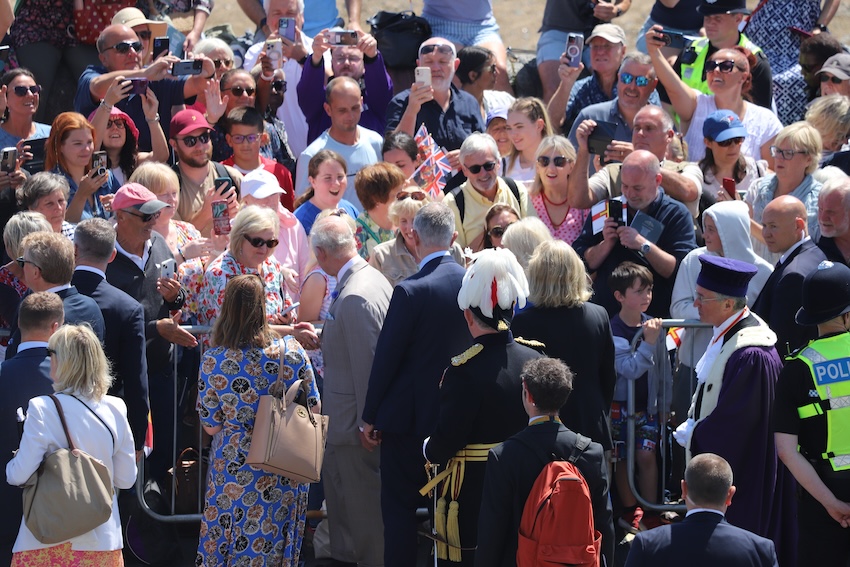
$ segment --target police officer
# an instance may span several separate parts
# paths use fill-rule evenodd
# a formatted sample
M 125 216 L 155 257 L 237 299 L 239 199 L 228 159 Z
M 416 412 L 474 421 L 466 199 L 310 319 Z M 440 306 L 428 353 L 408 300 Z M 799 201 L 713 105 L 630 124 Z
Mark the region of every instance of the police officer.
M 803 488 L 798 513 L 799 544 L 798 561 L 800 565 L 825 565 L 844 566 L 850 558 L 850 438 L 850 294 L 850 268 L 842 264 L 824 261 L 804 279 L 802 305 L 796 315 L 796 323 L 803 325 L 817 325 L 818 337 L 790 357 L 778 380 L 774 411 L 776 448 L 781 459 Z

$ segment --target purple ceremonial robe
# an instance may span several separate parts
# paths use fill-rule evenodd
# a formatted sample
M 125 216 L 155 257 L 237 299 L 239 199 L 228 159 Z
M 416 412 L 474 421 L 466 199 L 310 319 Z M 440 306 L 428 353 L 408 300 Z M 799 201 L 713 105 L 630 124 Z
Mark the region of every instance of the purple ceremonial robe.
M 772 416 L 775 385 L 783 363 L 774 348 L 752 346 L 737 350 L 729 358 L 724 371 L 721 389 L 716 408 L 694 428 L 691 441 L 692 454 L 715 453 L 728 461 L 732 469 L 737 490 L 726 513 L 726 518 L 729 523 L 774 541 L 780 566 L 785 567 L 796 565 L 796 482 L 777 456 L 772 428 Z

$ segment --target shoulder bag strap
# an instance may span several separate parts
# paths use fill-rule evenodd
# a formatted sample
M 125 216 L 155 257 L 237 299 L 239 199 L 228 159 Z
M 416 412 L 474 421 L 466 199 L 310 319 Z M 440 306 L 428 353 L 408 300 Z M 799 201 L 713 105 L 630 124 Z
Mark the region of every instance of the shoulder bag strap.
M 70 397 L 74 398 L 88 409 L 104 426 L 109 432 L 113 442 L 113 450 L 116 443 L 115 435 L 112 430 L 100 416 L 90 407 L 84 402 L 75 396 L 70 395 Z
M 62 407 L 55 395 L 51 394 L 48 397 L 52 400 L 56 407 L 69 447 L 71 451 L 75 450 L 76 448 L 70 436 L 64 414 Z
M 591 440 L 589 437 L 584 436 L 580 434 L 576 434 L 577 436 L 575 445 L 568 459 L 569 462 L 575 464 L 583 452 L 587 449 L 590 444 Z

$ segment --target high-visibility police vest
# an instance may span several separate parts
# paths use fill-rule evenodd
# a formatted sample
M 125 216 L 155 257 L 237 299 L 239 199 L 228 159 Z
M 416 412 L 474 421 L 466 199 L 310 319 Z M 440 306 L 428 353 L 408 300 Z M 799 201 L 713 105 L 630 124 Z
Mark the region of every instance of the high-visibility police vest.
M 811 403 L 798 408 L 798 415 L 802 420 L 820 415 L 825 415 L 827 423 L 827 436 L 825 452 L 820 455 L 823 459 L 828 460 L 835 471 L 850 470 L 850 333 L 843 333 L 839 335 L 815 340 L 793 357 L 802 361 L 809 367 L 819 399 Z
M 701 38 L 694 41 L 688 49 L 692 50 L 697 54 L 692 64 L 682 64 L 680 74 L 684 83 L 693 88 L 705 94 L 713 94 L 710 90 L 707 82 L 703 77 L 703 71 L 710 43 L 708 38 Z M 754 54 L 760 53 L 761 49 L 750 41 L 744 34 L 740 34 L 739 45 L 745 47 Z

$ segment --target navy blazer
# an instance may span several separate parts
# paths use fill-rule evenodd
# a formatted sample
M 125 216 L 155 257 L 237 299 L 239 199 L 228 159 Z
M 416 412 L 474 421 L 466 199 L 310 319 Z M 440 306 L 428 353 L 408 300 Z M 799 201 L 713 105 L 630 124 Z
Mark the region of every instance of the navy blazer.
M 697 512 L 687 517 L 684 521 L 639 533 L 633 541 L 626 562 L 626 567 L 677 567 L 684 565 L 691 567 L 762 567 L 779 566 L 773 542 L 730 524 L 719 514 L 711 512 Z
M 0 463 L 5 471 L 6 464 L 12 459 L 12 451 L 17 450 L 20 438 L 16 416 L 16 410 L 19 406 L 26 412 L 30 398 L 53 393 L 53 382 L 50 376 L 50 360 L 45 346 L 23 350 L 10 359 L 0 363 L 0 386 L 4 394 L 0 397 L 0 442 Z M 0 515 L 0 564 L 7 565 L 11 563 L 11 550 L 18 533 L 22 516 L 22 494 L 21 489 L 5 482 L 0 482 L 0 499 L 4 504 L 4 513 Z
M 96 273 L 85 270 L 75 270 L 72 283 L 80 293 L 93 299 L 101 310 L 107 330 L 103 344 L 105 353 L 111 362 L 115 379 L 108 393 L 124 399 L 128 410 L 128 420 L 133 434 L 136 449 L 140 450 L 143 446 L 148 423 L 148 383 L 145 344 L 144 312 L 140 303 L 130 296 L 112 285 Z
M 365 423 L 373 424 L 378 430 L 424 438 L 435 429 L 439 408 L 439 385 L 443 372 L 450 363 L 451 357 L 462 352 L 470 346 L 471 338 L 462 311 L 458 306 L 457 298 L 465 271 L 451 256 L 447 255 L 430 261 L 418 272 L 395 287 L 377 344 L 362 418 Z

